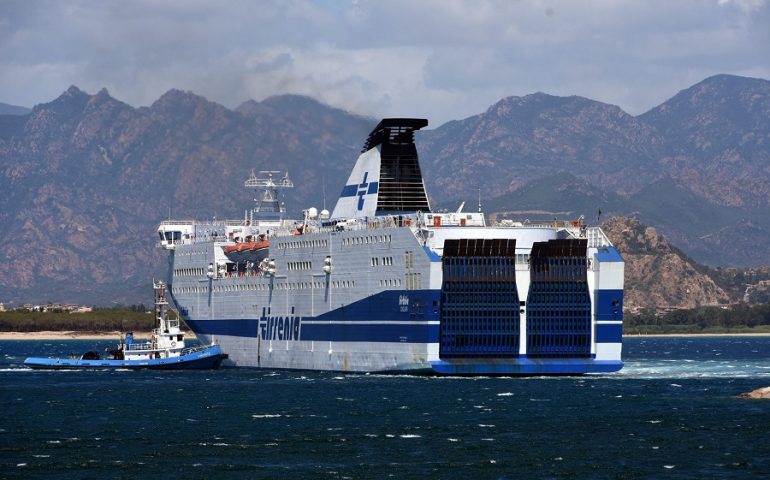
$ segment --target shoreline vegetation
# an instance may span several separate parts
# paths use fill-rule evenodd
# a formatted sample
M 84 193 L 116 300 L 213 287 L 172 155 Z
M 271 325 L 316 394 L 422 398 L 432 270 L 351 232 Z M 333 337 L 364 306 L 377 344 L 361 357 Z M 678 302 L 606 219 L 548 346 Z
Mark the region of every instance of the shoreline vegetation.
M 128 309 L 97 309 L 91 312 L 81 313 L 55 312 L 38 312 L 18 311 L 0 312 L 0 334 L 5 337 L 12 335 L 36 334 L 43 332 L 52 334 L 60 334 L 65 337 L 102 336 L 106 335 L 115 336 L 130 331 L 149 334 L 156 327 L 155 318 L 152 312 L 140 311 Z M 189 332 L 187 327 L 182 321 L 182 330 Z M 172 316 L 175 312 L 169 312 Z

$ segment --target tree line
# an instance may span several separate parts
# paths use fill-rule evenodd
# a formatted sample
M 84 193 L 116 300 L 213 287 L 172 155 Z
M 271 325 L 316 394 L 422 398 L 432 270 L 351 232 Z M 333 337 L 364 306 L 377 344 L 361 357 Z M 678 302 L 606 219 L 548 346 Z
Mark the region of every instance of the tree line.
M 756 305 L 738 304 L 727 308 L 717 307 L 703 307 L 687 310 L 678 310 L 658 315 L 651 309 L 644 310 L 636 315 L 626 314 L 624 320 L 624 333 L 634 334 L 657 333 L 731 333 L 770 332 L 770 303 Z
M 28 332 L 41 331 L 81 331 L 96 332 L 119 331 L 151 331 L 155 326 L 154 315 L 143 310 L 112 309 L 100 309 L 84 313 L 11 311 L 7 312 L 0 312 L 0 331 Z

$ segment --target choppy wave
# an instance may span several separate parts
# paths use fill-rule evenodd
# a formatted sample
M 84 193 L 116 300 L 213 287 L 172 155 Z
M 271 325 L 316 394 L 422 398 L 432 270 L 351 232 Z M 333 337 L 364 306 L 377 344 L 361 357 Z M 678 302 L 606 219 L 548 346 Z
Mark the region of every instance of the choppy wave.
M 625 368 L 618 373 L 577 377 L 451 378 L 228 369 L 212 372 L 161 372 L 37 371 L 10 364 L 27 355 L 56 354 L 48 347 L 28 341 L 21 347 L 38 351 L 0 351 L 0 382 L 9 395 L 0 395 L 0 406 L 15 414 L 3 417 L 2 440 L 14 449 L 0 450 L 0 463 L 27 477 L 41 478 L 51 471 L 60 473 L 59 478 L 141 477 L 151 470 L 157 477 L 218 478 L 330 478 L 413 477 L 458 479 L 510 477 L 512 471 L 522 478 L 657 478 L 687 471 L 705 478 L 763 478 L 769 467 L 764 404 L 740 399 L 736 395 L 770 384 L 770 339 L 660 339 L 624 341 Z M 91 463 L 97 451 L 100 463 Z

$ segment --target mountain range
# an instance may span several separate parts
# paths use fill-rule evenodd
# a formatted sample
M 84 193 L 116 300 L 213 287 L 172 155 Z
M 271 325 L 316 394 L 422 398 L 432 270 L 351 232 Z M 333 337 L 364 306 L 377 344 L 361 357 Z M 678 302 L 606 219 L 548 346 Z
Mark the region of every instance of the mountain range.
M 8 104 L 0 102 L 0 115 L 25 115 L 31 112 L 31 109 L 25 107 L 13 105 Z
M 190 92 L 171 90 L 148 107 L 135 108 L 112 97 L 106 90 L 90 95 L 73 86 L 53 101 L 35 106 L 29 114 L 0 114 L 0 240 L 4 246 L 0 263 L 0 299 L 24 301 L 75 301 L 96 303 L 145 301 L 150 292 L 149 280 L 165 271 L 165 255 L 154 247 L 156 223 L 166 218 L 241 218 L 255 195 L 242 187 L 251 170 L 288 170 L 297 187 L 286 196 L 286 208 L 294 216 L 308 206 L 332 208 L 369 131 L 379 120 L 338 110 L 306 97 L 287 95 L 246 102 L 231 110 Z M 694 85 L 641 116 L 630 116 L 618 107 L 579 97 L 556 97 L 542 93 L 502 99 L 483 113 L 417 133 L 417 144 L 433 209 L 455 209 L 460 201 L 480 201 L 491 217 L 575 217 L 582 214 L 592 223 L 612 215 L 631 215 L 656 228 L 691 258 L 713 265 L 758 266 L 770 259 L 770 215 L 770 81 L 718 74 Z

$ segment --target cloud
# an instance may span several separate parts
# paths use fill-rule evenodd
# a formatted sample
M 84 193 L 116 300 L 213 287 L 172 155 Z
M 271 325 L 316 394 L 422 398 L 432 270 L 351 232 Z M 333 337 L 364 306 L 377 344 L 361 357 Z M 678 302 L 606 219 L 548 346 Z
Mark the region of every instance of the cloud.
M 303 93 L 335 106 L 371 116 L 426 116 L 434 125 L 480 112 L 502 97 L 542 91 L 558 95 L 580 95 L 618 105 L 633 114 L 642 113 L 695 82 L 718 72 L 770 78 L 770 50 L 761 46 L 770 42 L 770 9 L 764 0 L 743 0 L 618 2 L 607 0 L 563 2 L 545 0 L 497 1 L 408 0 L 374 1 L 202 1 L 45 1 L 5 0 L 0 15 L 0 101 L 27 106 L 51 100 L 72 83 L 93 93 L 105 85 L 114 96 L 133 105 L 148 105 L 170 88 L 189 89 L 232 108 L 250 98 L 258 100 L 277 93 Z

